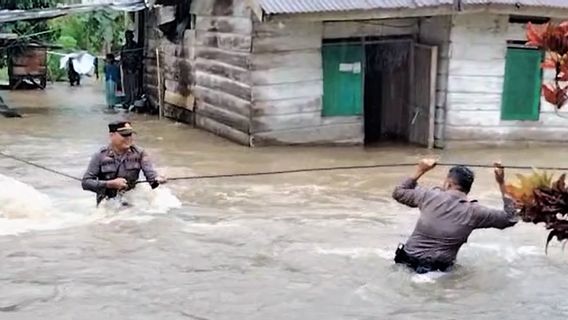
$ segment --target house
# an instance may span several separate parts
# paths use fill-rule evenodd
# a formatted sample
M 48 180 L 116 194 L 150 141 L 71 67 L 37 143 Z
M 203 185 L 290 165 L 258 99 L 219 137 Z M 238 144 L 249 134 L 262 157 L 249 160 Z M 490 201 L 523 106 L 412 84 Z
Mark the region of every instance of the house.
M 146 56 L 144 86 L 151 102 L 161 106 L 165 115 L 191 124 L 247 146 L 283 144 L 371 144 L 390 141 L 444 148 L 472 145 L 490 145 L 564 142 L 568 129 L 568 120 L 557 115 L 554 108 L 541 98 L 540 83 L 552 76 L 539 68 L 543 53 L 527 46 L 524 29 L 528 22 L 542 23 L 568 17 L 568 0 L 379 0 L 359 1 L 337 0 L 206 0 L 178 1 L 156 0 L 153 8 L 144 14 Z

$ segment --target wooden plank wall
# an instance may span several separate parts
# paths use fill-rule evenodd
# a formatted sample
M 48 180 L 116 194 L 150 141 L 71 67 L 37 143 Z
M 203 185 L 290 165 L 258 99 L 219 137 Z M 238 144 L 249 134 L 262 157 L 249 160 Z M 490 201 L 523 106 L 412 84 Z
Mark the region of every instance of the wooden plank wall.
M 436 109 L 435 132 L 435 147 L 444 148 L 444 138 L 445 120 L 446 102 L 448 78 L 449 60 L 450 34 L 452 21 L 450 16 L 435 16 L 437 17 L 422 18 L 420 22 L 420 30 L 418 42 L 429 45 L 434 45 L 438 47 L 438 68 L 436 88 Z
M 156 55 L 156 48 L 161 47 L 159 33 L 156 31 L 158 18 L 155 11 L 151 11 L 145 10 L 145 26 L 144 53 L 143 89 L 153 107 L 158 107 L 158 79 Z
M 322 117 L 323 78 L 321 48 L 323 38 L 331 39 L 355 37 L 417 34 L 417 19 L 395 19 L 372 22 L 334 22 L 282 21 L 266 23 L 254 22 L 253 45 L 253 53 L 251 61 L 252 77 L 252 118 L 251 131 L 255 145 L 270 144 L 363 144 L 363 116 L 343 117 Z
M 508 16 L 498 15 L 477 14 L 454 17 L 451 38 L 446 121 L 446 138 L 447 146 L 493 145 L 499 144 L 514 145 L 548 142 L 563 142 L 568 131 L 568 121 L 554 113 L 554 108 L 541 98 L 541 106 L 540 121 L 500 121 L 501 98 L 504 78 L 507 40 L 525 40 L 524 25 L 508 23 Z M 544 72 L 545 82 L 554 76 L 549 72 Z
M 251 60 L 252 94 L 252 123 L 251 132 L 254 136 L 255 144 L 292 143 L 303 143 L 309 140 L 321 140 L 310 133 L 318 130 L 321 124 L 321 113 L 323 89 L 321 48 L 323 23 L 298 22 L 260 23 L 255 19 L 253 37 L 253 55 Z
M 146 13 L 145 68 L 144 80 L 145 89 L 152 104 L 158 105 L 158 86 L 156 56 L 156 48 L 160 48 L 161 53 L 160 62 L 165 90 L 164 95 L 164 111 L 166 116 L 179 120 L 193 123 L 198 127 L 245 145 L 249 145 L 251 86 L 249 60 L 252 44 L 252 22 L 250 18 L 251 13 L 242 0 L 193 0 L 191 11 L 196 17 L 194 29 L 185 31 L 183 40 L 178 44 L 169 41 L 157 29 L 158 23 L 171 21 L 173 12 L 170 7 L 164 7 Z
M 238 0 L 195 0 L 192 4 L 192 12 L 196 14 L 195 55 L 194 68 L 195 72 L 196 118 L 197 126 L 242 144 L 250 146 L 251 116 L 251 74 L 249 69 L 252 44 L 252 27 L 251 12 L 244 1 Z
M 162 77 L 162 96 L 165 116 L 185 122 L 192 122 L 191 112 L 194 106 L 194 97 L 192 91 L 192 86 L 194 82 L 193 61 L 194 54 L 193 45 L 195 34 L 194 30 L 186 30 L 183 39 L 177 44 L 169 41 L 157 30 L 159 23 L 171 21 L 172 12 L 174 7 L 162 7 L 155 10 L 146 12 L 146 25 L 144 83 L 144 87 L 151 104 L 157 106 L 159 101 L 158 94 L 158 76 L 156 48 L 160 50 L 160 69 Z

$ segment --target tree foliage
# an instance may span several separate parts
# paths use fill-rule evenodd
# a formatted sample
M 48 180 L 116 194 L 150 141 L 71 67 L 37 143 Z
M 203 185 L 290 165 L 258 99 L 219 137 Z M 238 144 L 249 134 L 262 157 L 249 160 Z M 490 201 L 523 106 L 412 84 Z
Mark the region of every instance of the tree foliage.
M 22 37 L 17 43 L 11 43 L 9 47 L 18 47 L 30 41 L 35 41 L 52 44 L 56 44 L 62 47 L 64 52 L 69 52 L 83 50 L 95 55 L 99 55 L 118 50 L 123 40 L 123 35 L 126 23 L 126 17 L 122 12 L 107 10 L 99 10 L 86 13 L 69 15 L 51 20 L 43 20 L 21 21 L 10 23 L 0 24 L 0 32 L 15 33 Z M 24 10 L 54 7 L 58 3 L 66 1 L 58 0 L 0 0 L 0 9 Z M 59 57 L 50 55 L 48 61 L 49 77 L 53 80 L 60 80 L 65 77 L 67 71 L 59 69 Z M 6 50 L 0 49 L 0 68 L 6 66 Z
M 67 49 L 80 50 L 85 50 L 97 54 L 118 50 L 123 40 L 122 39 L 125 27 L 125 21 L 124 14 L 120 12 L 109 10 L 101 10 L 87 13 L 67 16 L 52 20 L 50 24 L 51 29 L 54 30 L 53 37 L 56 43 Z
M 543 94 L 546 100 L 558 109 L 562 108 L 568 100 L 568 86 L 566 83 L 568 80 L 568 21 L 558 24 L 547 23 L 543 25 L 535 25 L 528 23 L 527 30 L 528 45 L 535 46 L 542 49 L 546 52 L 546 59 L 541 67 L 555 70 L 555 78 L 553 82 L 543 85 Z
M 544 172 L 539 172 L 535 170 L 531 175 L 517 175 L 518 179 L 516 183 L 511 183 L 506 186 L 507 192 L 520 206 L 520 215 L 523 221 L 538 224 L 544 224 L 546 229 L 551 230 L 546 243 L 547 245 L 554 238 L 560 241 L 568 240 L 568 188 L 565 181 L 566 175 L 564 174 L 558 179 L 554 181 L 552 176 Z

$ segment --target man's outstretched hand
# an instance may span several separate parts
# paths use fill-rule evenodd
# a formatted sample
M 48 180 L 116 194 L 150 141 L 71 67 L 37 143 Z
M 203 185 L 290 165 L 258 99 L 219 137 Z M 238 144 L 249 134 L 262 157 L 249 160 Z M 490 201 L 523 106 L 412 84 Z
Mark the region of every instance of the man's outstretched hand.
M 415 175 L 412 177 L 416 180 L 417 180 L 423 175 L 431 170 L 436 167 L 437 163 L 437 159 L 426 158 L 419 161 Z
M 502 166 L 501 162 L 494 162 L 494 173 L 496 182 L 500 185 L 504 185 L 505 183 L 505 173 L 503 165 Z
M 436 159 L 432 159 L 427 158 L 420 160 L 420 162 L 418 164 L 418 168 L 421 172 L 425 173 L 431 170 L 436 167 L 437 163 L 437 161 Z

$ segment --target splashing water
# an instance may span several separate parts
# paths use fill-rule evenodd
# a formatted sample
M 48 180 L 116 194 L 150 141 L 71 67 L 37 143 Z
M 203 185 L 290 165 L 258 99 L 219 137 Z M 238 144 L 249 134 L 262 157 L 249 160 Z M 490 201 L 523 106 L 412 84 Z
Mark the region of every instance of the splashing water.
M 181 207 L 181 201 L 174 195 L 170 189 L 162 187 L 152 190 L 148 185 L 142 185 L 127 193 L 122 197 L 101 202 L 100 208 L 94 208 L 94 201 L 83 201 L 76 203 L 85 206 L 84 214 L 80 214 L 75 210 L 71 211 L 63 209 L 55 205 L 58 201 L 53 201 L 50 197 L 31 186 L 13 178 L 0 174 L 0 184 L 2 191 L 0 195 L 0 235 L 16 234 L 36 230 L 51 230 L 84 224 L 100 222 L 108 222 L 109 217 L 113 220 L 121 219 L 130 220 L 151 220 L 155 214 L 165 214 L 172 209 Z M 123 203 L 128 203 L 128 206 L 123 206 Z
M 84 220 L 77 216 L 72 216 L 57 210 L 49 196 L 28 185 L 13 178 L 0 174 L 0 184 L 1 188 L 0 197 L 0 235 L 13 235 L 34 230 L 50 230 L 63 228 L 72 224 L 76 224 Z
M 34 188 L 13 178 L 6 176 L 0 174 L 0 186 L 2 186 L 2 190 L 0 193 L 0 218 L 9 219 L 35 219 L 44 218 L 50 214 L 54 209 L 51 201 L 48 196 L 40 192 Z
M 115 198 L 102 201 L 96 213 L 102 217 L 115 217 L 119 213 L 121 218 L 128 216 L 138 216 L 138 218 L 145 218 L 138 215 L 141 213 L 148 214 L 165 214 L 171 210 L 181 208 L 182 204 L 180 200 L 173 194 L 171 190 L 162 186 L 156 189 L 152 190 L 148 185 L 142 184 L 135 189 Z

